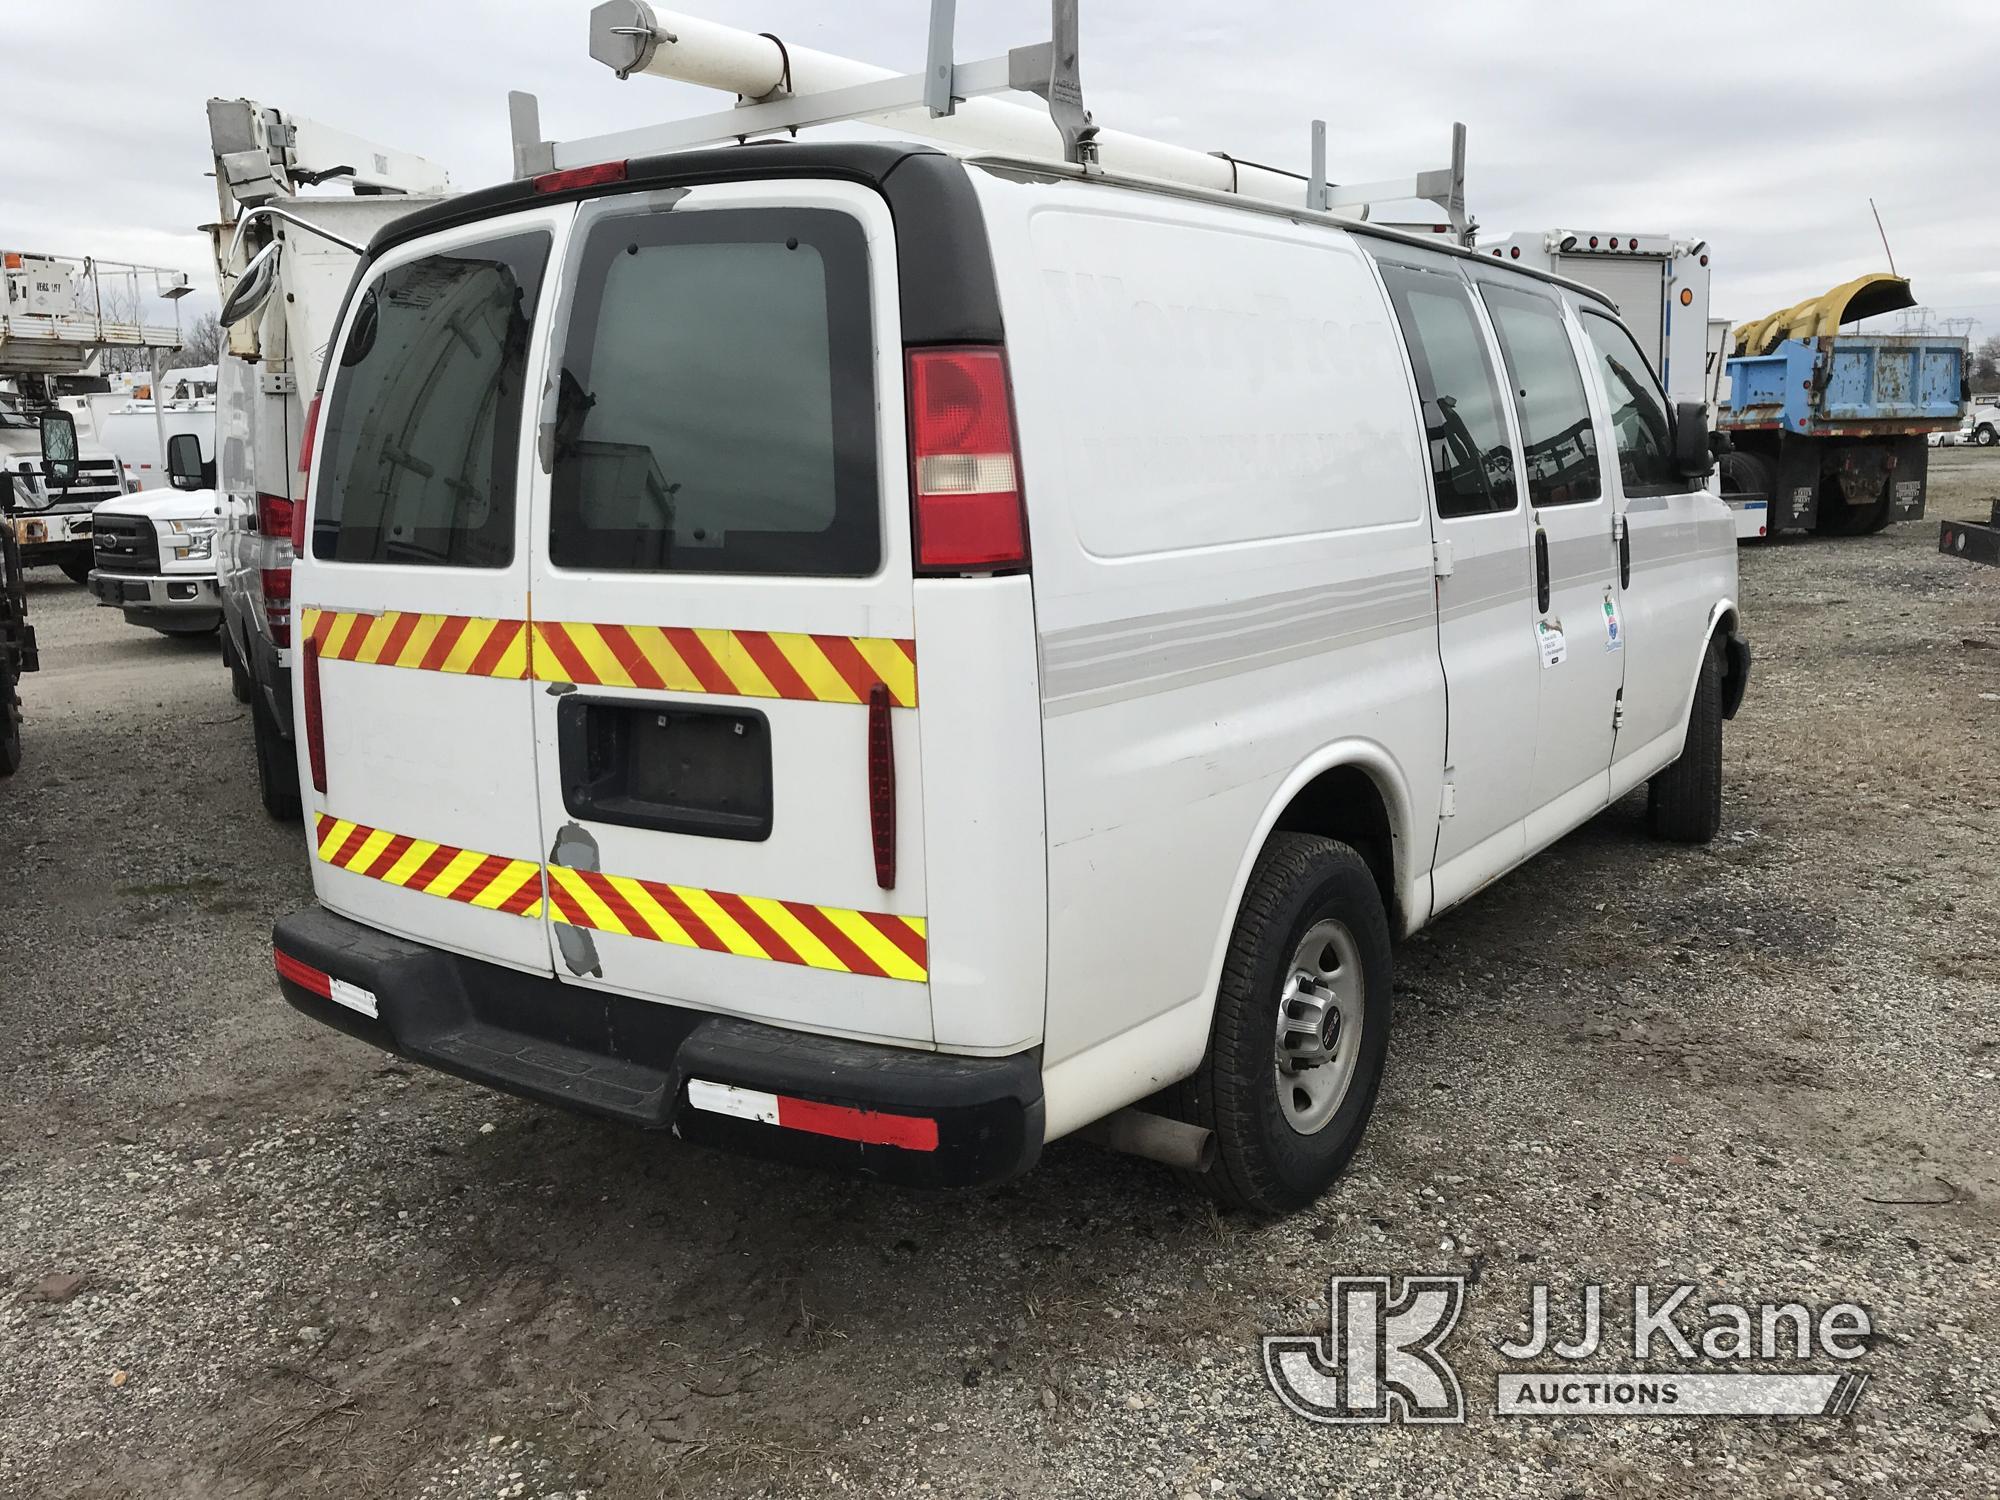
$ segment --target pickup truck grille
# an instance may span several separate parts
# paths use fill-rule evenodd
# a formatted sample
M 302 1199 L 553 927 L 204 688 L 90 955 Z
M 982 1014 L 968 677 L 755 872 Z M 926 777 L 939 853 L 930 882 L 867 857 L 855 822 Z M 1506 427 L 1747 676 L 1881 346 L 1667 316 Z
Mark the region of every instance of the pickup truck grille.
M 49 491 L 50 510 L 61 511 L 92 508 L 125 492 L 118 463 L 112 459 L 80 459 L 77 479 L 64 492 Z
M 122 574 L 157 574 L 162 570 L 156 531 L 151 521 L 142 517 L 126 517 L 99 514 L 94 519 L 94 541 L 95 567 L 101 571 Z

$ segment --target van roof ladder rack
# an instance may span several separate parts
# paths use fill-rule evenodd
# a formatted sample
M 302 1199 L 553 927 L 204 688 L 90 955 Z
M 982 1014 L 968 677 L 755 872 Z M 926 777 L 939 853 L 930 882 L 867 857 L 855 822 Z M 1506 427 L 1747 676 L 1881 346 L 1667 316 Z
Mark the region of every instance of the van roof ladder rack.
M 1442 209 L 1453 237 L 1462 243 L 1471 231 L 1465 208 L 1465 126 L 1454 125 L 1450 164 L 1403 179 L 1357 184 L 1334 184 L 1326 175 L 1324 122 L 1313 122 L 1313 171 L 1310 177 L 1100 127 L 1084 106 L 1079 65 L 1077 0 L 1051 0 L 1051 38 L 979 61 L 959 63 L 953 53 L 956 0 L 931 0 L 925 71 L 907 75 L 653 6 L 645 0 L 603 0 L 590 15 L 590 53 L 622 79 L 643 73 L 734 93 L 736 107 L 699 117 L 564 142 L 542 139 L 535 96 L 518 92 L 508 95 L 516 176 L 525 177 L 612 160 L 725 144 L 841 121 L 863 121 L 979 154 L 1065 163 L 1077 168 L 1239 195 L 1282 206 L 1367 220 L 1376 203 L 1428 201 Z M 1037 94 L 1047 113 L 988 96 L 1012 90 Z

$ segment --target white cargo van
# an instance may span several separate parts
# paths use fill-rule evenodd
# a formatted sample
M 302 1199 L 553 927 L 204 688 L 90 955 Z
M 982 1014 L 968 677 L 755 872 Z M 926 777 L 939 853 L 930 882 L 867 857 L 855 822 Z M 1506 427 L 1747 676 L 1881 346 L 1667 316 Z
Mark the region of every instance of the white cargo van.
M 1051 165 L 882 143 L 788 144 L 681 153 L 547 175 L 423 209 L 377 235 L 339 322 L 314 435 L 305 542 L 294 565 L 300 761 L 318 906 L 278 923 L 275 958 L 285 997 L 308 1014 L 410 1058 L 507 1090 L 715 1143 L 925 1183 L 987 1183 L 1029 1168 L 1046 1142 L 1082 1129 L 1183 1164 L 1226 1202 L 1277 1212 L 1311 1201 L 1357 1149 L 1390 1046 L 1392 944 L 1644 783 L 1659 835 L 1705 841 L 1719 824 L 1722 732 L 1746 686 L 1731 519 L 1713 493 L 1700 406 L 1676 411 L 1602 294 L 1474 254 L 1323 215 Z

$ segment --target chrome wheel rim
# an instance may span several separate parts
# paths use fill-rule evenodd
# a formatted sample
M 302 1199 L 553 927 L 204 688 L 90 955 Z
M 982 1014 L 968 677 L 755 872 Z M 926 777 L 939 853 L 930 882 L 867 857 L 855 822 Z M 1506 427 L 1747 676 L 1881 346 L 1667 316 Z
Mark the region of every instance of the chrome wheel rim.
M 1348 926 L 1330 918 L 1313 925 L 1301 939 L 1285 971 L 1275 1035 L 1274 1071 L 1278 1100 L 1288 1124 L 1297 1133 L 1308 1136 L 1322 1129 L 1340 1108 L 1354 1079 L 1362 1040 L 1365 986 L 1358 945 Z

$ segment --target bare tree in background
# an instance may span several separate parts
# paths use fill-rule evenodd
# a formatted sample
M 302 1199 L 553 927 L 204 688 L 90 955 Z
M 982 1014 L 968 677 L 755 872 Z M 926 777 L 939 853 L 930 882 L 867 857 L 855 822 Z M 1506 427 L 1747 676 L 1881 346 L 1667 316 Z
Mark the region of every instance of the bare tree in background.
M 224 331 L 216 313 L 203 313 L 192 324 L 183 340 L 180 363 L 186 366 L 201 366 L 217 363 L 224 341 Z
M 179 349 L 167 362 L 175 367 L 215 364 L 224 342 L 224 332 L 215 313 L 203 313 L 185 332 Z M 150 372 L 153 355 L 152 351 L 114 346 L 102 351 L 99 364 L 100 373 Z M 103 316 L 107 322 L 137 323 L 142 321 L 140 299 L 135 291 L 107 287 L 103 291 Z
M 139 321 L 139 300 L 134 289 L 100 284 L 102 315 L 106 322 L 134 323 Z M 104 349 L 99 356 L 98 367 L 101 373 L 110 374 L 131 371 L 149 371 L 151 356 L 149 351 L 132 348 L 114 347 Z
M 1973 350 L 1970 376 L 1975 392 L 1983 394 L 2000 390 L 2000 333 L 1982 340 Z

